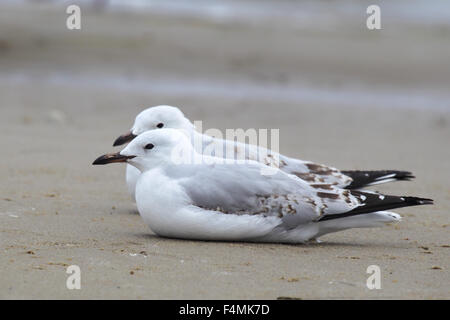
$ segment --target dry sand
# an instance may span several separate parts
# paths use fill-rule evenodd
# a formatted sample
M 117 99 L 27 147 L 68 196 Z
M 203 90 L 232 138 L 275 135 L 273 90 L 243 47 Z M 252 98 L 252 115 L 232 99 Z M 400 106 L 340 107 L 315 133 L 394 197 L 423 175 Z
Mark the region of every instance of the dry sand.
M 209 21 L 116 13 L 102 14 L 86 13 L 83 32 L 73 33 L 55 25 L 64 24 L 63 10 L 33 7 L 29 9 L 3 6 L 0 12 L 0 146 L 2 153 L 0 160 L 0 299 L 49 298 L 214 299 L 274 299 L 278 297 L 315 298 L 413 298 L 449 298 L 449 229 L 450 115 L 449 110 L 417 110 L 413 108 L 391 108 L 374 100 L 361 107 L 349 97 L 348 102 L 296 101 L 223 94 L 191 94 L 182 90 L 173 95 L 167 90 L 135 88 L 133 80 L 142 76 L 152 79 L 202 79 L 206 81 L 256 83 L 260 85 L 294 86 L 306 79 L 312 83 L 328 80 L 327 84 L 338 90 L 343 81 L 351 79 L 378 87 L 386 86 L 415 95 L 423 85 L 442 93 L 448 82 L 450 71 L 441 65 L 450 50 L 448 29 L 434 37 L 420 37 L 419 41 L 406 31 L 400 41 L 391 34 L 376 39 L 381 49 L 346 24 L 340 33 L 328 31 L 271 29 L 267 31 L 238 24 L 216 24 Z M 126 191 L 123 166 L 92 167 L 91 162 L 101 154 L 111 151 L 113 139 L 130 128 L 134 117 L 143 107 L 162 103 L 180 106 L 189 118 L 204 120 L 204 128 L 280 128 L 282 153 L 348 169 L 407 169 L 417 174 L 414 181 L 380 186 L 376 189 L 388 193 L 423 196 L 435 199 L 436 205 L 397 210 L 404 218 L 401 223 L 383 228 L 351 230 L 325 236 L 321 244 L 295 245 L 186 241 L 157 237 L 144 225 Z M 68 290 L 66 268 L 70 265 L 79 265 L 82 273 L 82 290 Z M 382 290 L 368 290 L 366 268 L 373 264 L 381 266 Z M 130 77 L 131 85 L 108 83 L 112 76 Z M 320 50 L 334 43 L 334 53 Z

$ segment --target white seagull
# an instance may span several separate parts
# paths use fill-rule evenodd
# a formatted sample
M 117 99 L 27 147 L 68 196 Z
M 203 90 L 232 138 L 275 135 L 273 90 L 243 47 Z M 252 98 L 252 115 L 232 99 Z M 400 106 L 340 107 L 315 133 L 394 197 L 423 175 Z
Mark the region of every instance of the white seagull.
M 117 138 L 114 142 L 114 146 L 125 144 L 146 131 L 168 128 L 180 129 L 188 136 L 198 153 L 219 157 L 228 157 L 234 159 L 244 158 L 257 161 L 268 166 L 275 166 L 283 171 L 296 176 L 312 184 L 325 183 L 348 189 L 358 189 L 368 186 L 398 180 L 408 180 L 415 177 L 409 171 L 383 170 L 363 171 L 355 170 L 341 171 L 336 168 L 288 157 L 262 147 L 233 141 L 214 138 L 197 132 L 191 122 L 177 107 L 162 105 L 146 109 L 137 115 L 132 129 L 127 133 Z M 126 179 L 128 190 L 134 199 L 135 186 L 140 173 L 134 166 L 128 165 L 126 171 Z M 215 150 L 221 150 L 220 154 L 215 154 Z
M 365 227 L 376 227 L 401 220 L 398 214 L 386 211 L 395 208 L 425 204 L 432 204 L 432 200 L 414 197 L 398 197 L 337 188 L 329 184 L 313 186 L 276 168 L 276 173 L 269 175 L 261 175 L 263 164 L 250 160 L 244 163 L 231 159 L 215 158 L 197 153 L 186 135 L 175 129 L 160 129 L 146 132 L 138 136 L 121 152 L 103 155 L 94 161 L 94 165 L 118 162 L 125 162 L 139 169 L 141 173 L 136 184 L 136 199 L 138 210 L 143 219 L 157 235 L 176 238 L 212 240 L 300 243 L 317 238 L 325 234 L 350 228 Z

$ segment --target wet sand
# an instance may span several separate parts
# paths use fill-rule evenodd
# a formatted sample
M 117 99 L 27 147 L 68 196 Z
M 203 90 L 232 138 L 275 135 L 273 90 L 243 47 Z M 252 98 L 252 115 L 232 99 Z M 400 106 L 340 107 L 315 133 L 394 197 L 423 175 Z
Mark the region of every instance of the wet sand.
M 329 31 L 271 29 L 265 30 L 237 24 L 219 24 L 197 19 L 180 19 L 124 13 L 87 13 L 83 33 L 74 33 L 53 26 L 65 20 L 55 9 L 29 9 L 4 7 L 0 12 L 0 131 L 1 135 L 0 180 L 0 299 L 91 299 L 95 298 L 114 299 L 274 299 L 281 297 L 336 299 L 364 299 L 375 298 L 426 299 L 449 298 L 449 225 L 450 195 L 448 173 L 450 169 L 450 114 L 448 108 L 424 109 L 380 105 L 378 100 L 368 100 L 362 107 L 350 98 L 337 101 L 287 99 L 281 103 L 269 97 L 229 94 L 227 90 L 189 94 L 186 90 L 161 90 L 151 81 L 201 79 L 222 84 L 256 83 L 260 86 L 294 87 L 305 81 L 310 85 L 320 84 L 338 91 L 350 81 L 363 83 L 369 88 L 389 87 L 419 96 L 422 88 L 442 94 L 450 75 L 441 63 L 450 50 L 449 42 L 441 41 L 448 33 L 422 38 L 420 44 L 429 54 L 412 50 L 417 40 L 406 31 L 400 43 L 392 34 L 378 38 L 379 48 L 345 24 L 339 37 Z M 135 115 L 144 107 L 165 103 L 179 106 L 191 120 L 204 120 L 203 128 L 280 128 L 281 153 L 347 169 L 402 169 L 412 171 L 417 177 L 414 181 L 387 184 L 375 188 L 386 193 L 432 197 L 436 205 L 396 210 L 404 217 L 402 222 L 385 228 L 350 230 L 325 236 L 321 244 L 293 245 L 189 241 L 156 237 L 144 224 L 126 190 L 123 165 L 94 167 L 90 164 L 99 155 L 114 150 L 111 145 L 116 137 L 130 128 Z M 380 265 L 382 290 L 369 290 L 366 286 L 367 266 Z M 70 264 L 81 267 L 81 290 L 68 290 L 66 269 Z M 407 57 L 391 48 L 403 48 L 411 53 Z M 319 50 L 336 43 L 334 53 Z M 111 81 L 112 77 L 130 80 L 124 83 Z M 138 86 L 148 78 L 149 89 Z M 362 58 L 361 52 L 372 52 L 373 56 Z

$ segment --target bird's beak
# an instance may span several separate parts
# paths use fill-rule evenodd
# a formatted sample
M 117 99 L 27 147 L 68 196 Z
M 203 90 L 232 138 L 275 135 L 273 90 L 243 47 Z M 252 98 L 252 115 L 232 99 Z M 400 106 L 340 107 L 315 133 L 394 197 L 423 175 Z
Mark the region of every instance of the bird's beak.
M 106 154 L 99 157 L 91 164 L 96 165 L 102 165 L 111 163 L 128 162 L 126 161 L 133 158 L 136 156 L 126 156 L 122 155 L 118 152 L 116 153 Z
M 113 145 L 114 146 L 119 146 L 129 142 L 133 140 L 136 136 L 130 131 L 118 137 L 115 141 Z

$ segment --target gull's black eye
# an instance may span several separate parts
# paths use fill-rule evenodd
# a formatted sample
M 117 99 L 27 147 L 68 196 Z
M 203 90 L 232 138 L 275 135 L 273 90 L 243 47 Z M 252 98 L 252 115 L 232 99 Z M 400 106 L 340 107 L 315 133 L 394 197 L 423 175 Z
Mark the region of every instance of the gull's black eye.
M 157 123 L 157 128 L 161 128 L 165 125 L 163 123 L 159 123 L 158 125 Z
M 147 149 L 151 149 L 155 146 L 151 143 L 148 144 L 143 148 Z

